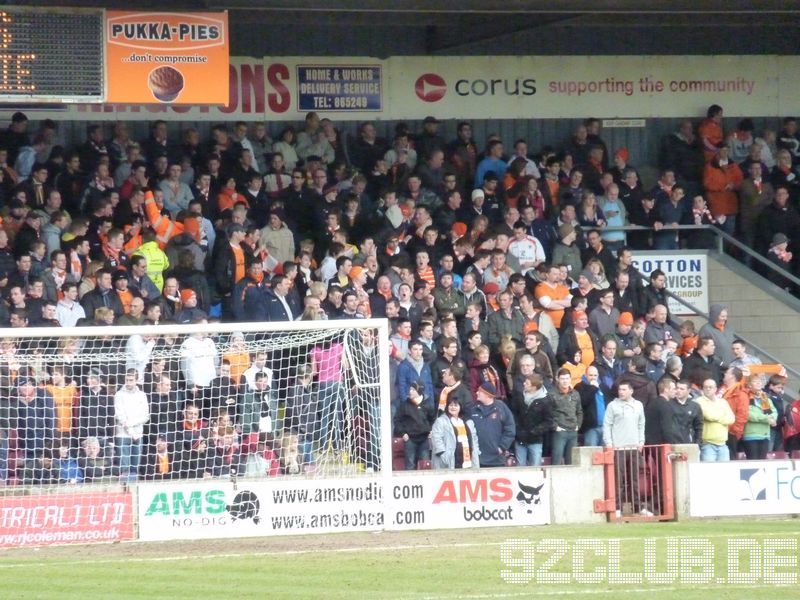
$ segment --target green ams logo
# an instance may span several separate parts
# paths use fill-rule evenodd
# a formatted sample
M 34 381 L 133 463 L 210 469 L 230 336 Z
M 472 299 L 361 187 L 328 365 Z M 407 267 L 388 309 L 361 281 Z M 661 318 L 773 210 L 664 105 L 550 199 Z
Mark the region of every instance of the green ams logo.
M 240 520 L 252 520 L 253 524 L 259 524 L 260 501 L 254 492 L 247 490 L 241 491 L 236 494 L 231 504 L 225 503 L 225 492 L 221 490 L 210 490 L 205 492 L 199 491 L 194 491 L 187 494 L 182 491 L 164 492 L 155 494 L 146 511 L 145 517 L 159 516 L 172 518 L 172 527 L 223 525 Z
M 210 490 L 205 492 L 194 491 L 187 494 L 182 491 L 162 492 L 155 494 L 146 511 L 145 516 L 159 515 L 169 517 L 181 517 L 195 515 L 214 515 L 226 513 L 225 491 L 221 490 Z

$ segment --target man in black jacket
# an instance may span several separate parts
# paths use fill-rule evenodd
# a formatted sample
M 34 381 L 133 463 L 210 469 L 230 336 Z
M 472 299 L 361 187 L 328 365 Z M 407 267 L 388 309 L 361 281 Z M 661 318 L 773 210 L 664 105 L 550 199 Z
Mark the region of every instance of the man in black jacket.
M 648 445 L 656 445 L 668 443 L 666 440 L 666 431 L 672 429 L 672 408 L 670 404 L 675 396 L 675 382 L 668 378 L 661 378 L 657 384 L 658 396 L 655 401 L 649 402 L 645 410 L 645 443 Z
M 515 452 L 518 466 L 539 466 L 542 461 L 542 451 L 545 438 L 552 428 L 552 400 L 545 389 L 542 376 L 534 373 L 523 378 L 522 389 L 515 389 L 512 398 L 512 413 L 515 417 L 516 427 Z
M 579 394 L 583 413 L 583 419 L 579 431 L 583 436 L 583 446 L 603 446 L 602 432 L 605 408 L 613 398 L 608 390 L 604 390 L 597 367 L 594 363 L 587 368 L 584 378 L 573 388 Z
M 235 285 L 245 274 L 245 253 L 241 246 L 247 231 L 244 226 L 238 223 L 230 226 L 228 230 L 229 237 L 227 241 L 220 240 L 216 245 L 215 254 L 213 261 L 213 274 L 216 286 L 216 290 L 223 303 L 223 317 L 228 319 L 232 318 L 232 292 Z
M 293 321 L 297 316 L 294 312 L 290 304 L 288 295 L 290 282 L 287 278 L 281 275 L 277 275 L 271 279 L 271 289 L 266 292 L 267 310 L 267 314 L 270 321 Z
M 715 356 L 715 343 L 712 337 L 700 337 L 695 351 L 684 361 L 683 373 L 692 380 L 696 371 L 707 371 L 705 378 L 712 378 L 717 382 L 721 382 L 722 370 L 722 363 L 720 359 Z
M 112 285 L 112 274 L 110 270 L 106 269 L 101 269 L 96 272 L 96 288 L 86 293 L 81 300 L 81 303 L 88 319 L 93 319 L 96 309 L 102 307 L 110 308 L 114 313 L 116 320 L 124 314 L 123 306 Z
M 480 447 L 481 467 L 499 467 L 506 466 L 505 453 L 510 450 L 516 435 L 516 428 L 514 418 L 506 404 L 497 398 L 497 389 L 489 382 L 484 382 L 477 392 L 477 400 L 468 414 L 470 419 L 474 422 Z
M 447 404 L 454 399 L 458 401 L 461 406 L 461 414 L 470 414 L 473 404 L 473 397 L 467 385 L 462 382 L 465 374 L 465 367 L 462 360 L 458 359 L 441 373 L 441 381 L 443 386 L 434 400 L 437 406 L 437 414 L 442 414 L 446 409 Z

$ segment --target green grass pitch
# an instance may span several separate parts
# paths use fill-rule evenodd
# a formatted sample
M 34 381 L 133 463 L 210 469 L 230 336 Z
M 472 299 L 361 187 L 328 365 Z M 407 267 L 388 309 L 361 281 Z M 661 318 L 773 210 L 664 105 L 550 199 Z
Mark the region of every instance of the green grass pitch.
M 448 530 L 418 532 L 349 534 L 260 539 L 81 546 L 0 550 L 0 577 L 3 598 L 315 598 L 453 599 L 534 598 L 706 599 L 745 598 L 749 600 L 798 598 L 800 521 L 754 519 L 695 522 Z M 629 583 L 615 583 L 608 580 L 622 577 L 619 572 L 640 580 Z

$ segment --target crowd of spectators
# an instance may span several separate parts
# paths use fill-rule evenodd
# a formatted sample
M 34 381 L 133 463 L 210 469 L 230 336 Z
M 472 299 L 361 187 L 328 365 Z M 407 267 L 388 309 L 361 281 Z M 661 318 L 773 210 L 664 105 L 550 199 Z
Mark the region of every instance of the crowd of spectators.
M 192 336 L 179 343 L 210 359 L 168 382 L 180 395 L 163 431 L 150 427 L 158 415 L 142 377 L 154 365 L 146 349 L 165 342 L 156 325 L 172 323 L 388 318 L 392 329 L 392 412 L 395 432 L 404 442 L 408 469 L 430 456 L 430 446 L 456 451 L 456 457 L 433 456 L 434 464 L 465 466 L 536 463 L 549 454 L 554 465 L 568 460 L 576 442 L 602 444 L 604 410 L 627 379 L 653 428 L 656 413 L 647 408 L 667 381 L 688 386 L 690 395 L 713 397 L 707 380 L 731 390 L 733 377 L 750 403 L 767 411 L 769 450 L 779 447 L 783 408 L 764 401 L 760 374 L 735 363 L 722 309 L 697 336 L 690 321 L 677 323 L 670 313 L 664 272 L 640 273 L 631 265 L 636 249 L 710 248 L 714 238 L 707 230 L 671 230 L 676 224 L 713 225 L 740 237 L 786 270 L 794 270 L 791 234 L 798 221 L 800 139 L 795 118 L 785 118 L 778 133 L 766 129 L 758 136 L 747 118 L 732 132 L 722 131 L 723 108 L 713 105 L 701 122 L 686 121 L 663 141 L 658 182 L 646 190 L 627 148 L 607 149 L 597 119 L 586 119 L 561 148 L 543 147 L 532 153 L 525 139 L 509 144 L 492 134 L 478 146 L 469 122 L 459 122 L 455 140 L 443 139 L 437 118 L 427 117 L 418 133 L 399 123 L 391 141 L 380 137 L 373 123 L 363 123 L 354 137 L 344 136 L 331 121 L 309 112 L 301 128 L 285 127 L 272 140 L 264 124 L 213 125 L 208 141 L 191 127 L 172 140 L 166 121 L 153 121 L 147 139 L 132 141 L 126 123 L 87 126 L 87 140 L 67 148 L 57 145 L 58 124 L 45 120 L 31 133 L 26 115 L 17 112 L 0 136 L 0 291 L 0 321 L 12 327 L 145 325 L 153 336 L 132 336 L 140 346 L 128 372 L 60 375 L 49 366 L 37 374 L 11 369 L 19 344 L 4 354 L 12 417 L 0 431 L 0 481 L 8 478 L 9 431 L 32 441 L 23 477 L 32 480 L 51 478 L 37 461 L 86 477 L 85 460 L 129 479 L 169 468 L 169 456 L 186 451 L 184 476 L 218 475 L 239 467 L 230 448 L 246 434 L 282 430 L 276 423 L 288 406 L 288 394 L 266 399 L 247 423 L 241 398 L 261 380 L 235 381 L 236 390 L 226 407 L 199 401 L 224 368 L 220 343 Z M 286 380 L 320 400 L 299 406 L 339 451 L 343 385 L 336 344 L 310 349 Z M 41 433 L 20 434 L 11 421 L 36 429 L 60 426 L 56 389 L 66 381 L 75 388 L 75 408 L 88 406 L 82 399 L 91 377 L 106 377 L 108 429 L 101 435 L 72 435 L 64 444 L 43 446 Z M 319 441 L 292 434 L 290 468 L 310 467 Z M 276 437 L 254 436 L 252 455 L 283 461 Z M 767 452 L 744 432 L 744 449 L 752 458 Z M 363 427 L 376 429 L 377 417 L 366 407 Z M 101 459 L 113 439 L 114 458 Z M 618 228 L 631 224 L 648 228 L 627 232 Z M 769 389 L 781 384 L 776 370 Z M 450 418 L 452 433 L 438 421 Z

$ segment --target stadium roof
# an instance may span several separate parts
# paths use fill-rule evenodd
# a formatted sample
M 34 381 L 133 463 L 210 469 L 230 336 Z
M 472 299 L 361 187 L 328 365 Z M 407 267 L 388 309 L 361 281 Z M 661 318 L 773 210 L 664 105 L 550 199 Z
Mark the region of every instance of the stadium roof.
M 427 51 L 436 52 L 463 45 L 465 39 L 476 42 L 529 31 L 533 34 L 538 30 L 551 26 L 590 30 L 595 28 L 614 27 L 636 28 L 665 34 L 685 28 L 704 27 L 721 35 L 737 37 L 739 28 L 754 30 L 760 27 L 785 28 L 788 35 L 800 25 L 800 2 L 781 0 L 605 0 L 395 0 L 384 0 L 171 0 L 169 10 L 211 11 L 229 10 L 231 27 L 267 25 L 295 25 L 367 27 L 404 27 L 425 32 Z M 163 0 L 137 0 L 134 7 L 126 0 L 66 0 L 72 6 L 146 11 L 167 9 Z M 63 8 L 64 0 L 36 0 L 37 7 Z

